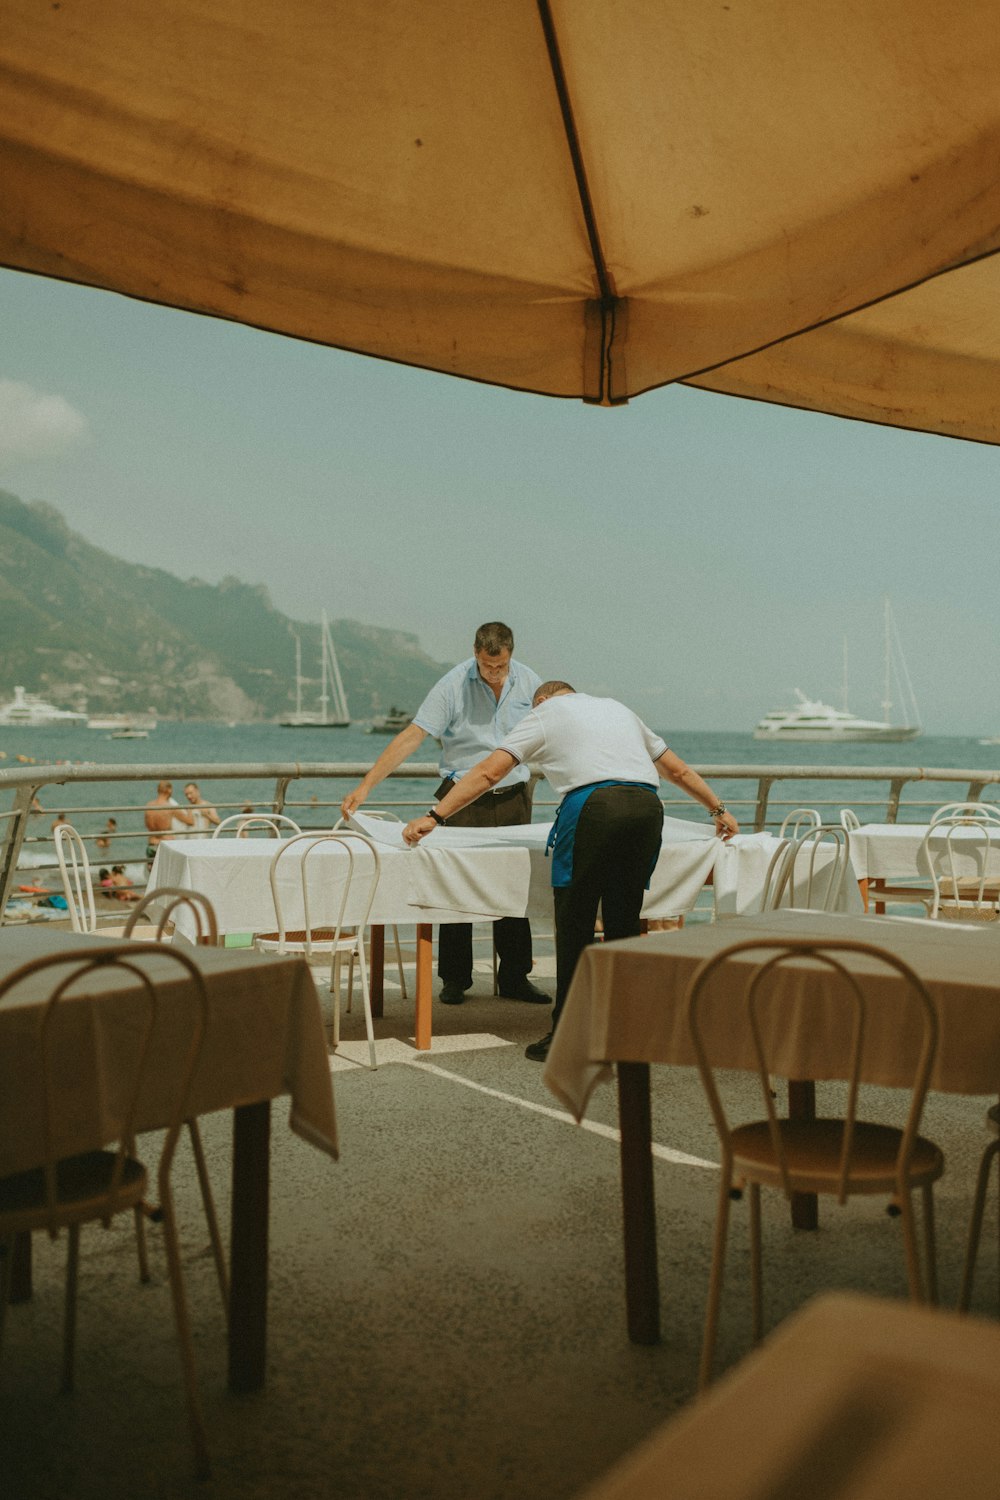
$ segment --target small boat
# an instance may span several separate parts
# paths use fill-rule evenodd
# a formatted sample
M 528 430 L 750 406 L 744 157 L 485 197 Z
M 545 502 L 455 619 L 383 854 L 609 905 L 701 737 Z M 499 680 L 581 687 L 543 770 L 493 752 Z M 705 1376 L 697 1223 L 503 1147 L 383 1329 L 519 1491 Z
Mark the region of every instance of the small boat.
M 45 701 L 35 694 L 27 693 L 23 686 L 15 686 L 13 701 L 0 707 L 0 727 L 28 727 L 32 728 L 84 724 L 88 716 L 84 713 L 60 709 Z
M 114 737 L 145 737 L 158 726 L 154 714 L 139 714 L 117 713 L 100 716 L 92 716 L 87 718 L 87 727 L 93 730 L 104 731 Z
M 888 598 L 884 602 L 884 671 L 883 720 L 862 719 L 847 709 L 847 664 L 846 639 L 844 650 L 844 707 L 839 709 L 817 700 L 807 698 L 799 689 L 795 690 L 797 703 L 789 708 L 772 711 L 759 721 L 753 732 L 754 740 L 839 743 L 848 742 L 902 742 L 916 738 L 921 732 L 919 714 L 902 651 L 892 620 L 890 605 Z M 891 685 L 894 679 L 899 686 L 904 705 L 904 723 L 892 723 Z
M 409 725 L 412 721 L 412 716 L 392 705 L 386 714 L 373 719 L 365 731 L 372 734 L 396 734 Z
M 149 735 L 149 731 L 145 729 L 133 727 L 123 727 L 113 731 L 108 737 L 115 740 L 124 739 L 146 739 Z
M 296 711 L 278 722 L 281 727 L 302 728 L 345 728 L 351 725 L 346 696 L 325 610 L 321 615 L 321 689 L 319 697 L 320 709 L 319 713 L 302 710 L 302 687 L 304 680 L 301 670 L 301 638 L 296 634 Z M 332 714 L 329 707 L 332 699 Z

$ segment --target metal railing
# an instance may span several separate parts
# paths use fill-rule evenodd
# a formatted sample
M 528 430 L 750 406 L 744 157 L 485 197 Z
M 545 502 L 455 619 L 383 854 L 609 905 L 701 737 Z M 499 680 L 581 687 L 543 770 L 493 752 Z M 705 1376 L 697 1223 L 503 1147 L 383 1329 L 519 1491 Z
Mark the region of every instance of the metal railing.
M 253 808 L 314 818 L 313 826 L 326 827 L 339 816 L 340 788 L 327 800 L 314 793 L 306 798 L 303 784 L 311 782 L 355 783 L 371 768 L 368 762 L 316 763 L 217 763 L 108 765 L 99 764 L 34 766 L 0 771 L 0 800 L 7 793 L 8 804 L 0 809 L 0 922 L 20 875 L 18 864 L 25 848 L 51 850 L 52 835 L 31 832 L 39 794 L 53 787 L 97 786 L 112 783 L 143 783 L 147 789 L 160 780 L 171 780 L 179 789 L 189 782 L 212 783 L 211 800 L 221 815 L 247 807 L 246 797 L 230 801 L 214 795 L 215 788 L 235 783 L 270 783 L 268 792 L 254 797 Z M 852 783 L 852 796 L 808 797 L 826 821 L 837 821 L 841 806 L 850 805 L 869 821 L 897 822 L 901 808 L 912 821 L 926 821 L 926 813 L 946 799 L 943 795 L 902 798 L 903 790 L 926 782 L 962 787 L 961 800 L 979 800 L 988 786 L 1000 784 L 1000 771 L 914 767 L 697 765 L 697 769 L 725 799 L 744 827 L 759 831 L 780 823 L 783 812 L 801 800 L 784 792 L 783 783 Z M 415 763 L 401 765 L 371 799 L 370 807 L 409 812 L 422 810 L 440 779 L 436 765 Z M 134 815 L 136 826 L 111 833 L 86 831 L 88 842 L 107 837 L 100 860 L 111 863 L 111 846 L 144 837 L 144 802 L 98 801 L 96 796 L 85 804 L 65 808 L 70 820 L 85 823 L 99 815 Z M 665 795 L 665 809 L 689 817 L 698 810 L 686 795 Z M 556 806 L 544 793 L 545 783 L 536 777 L 535 816 Z M 407 797 L 398 782 L 424 782 L 424 786 Z M 39 872 L 55 867 L 54 852 L 50 866 L 35 865 Z M 853 787 L 868 793 L 865 797 L 853 796 Z M 742 796 L 742 784 L 755 784 Z M 878 783 L 884 791 L 872 797 Z

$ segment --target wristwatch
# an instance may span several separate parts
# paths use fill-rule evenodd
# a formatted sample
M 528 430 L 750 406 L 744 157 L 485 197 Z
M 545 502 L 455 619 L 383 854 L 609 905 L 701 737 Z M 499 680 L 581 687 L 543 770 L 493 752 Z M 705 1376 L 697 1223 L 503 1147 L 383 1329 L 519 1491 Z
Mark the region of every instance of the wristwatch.
M 446 819 L 440 816 L 438 812 L 433 808 L 428 810 L 427 816 L 430 816 L 438 825 L 443 827 L 446 823 Z
M 709 816 L 714 819 L 727 813 L 728 809 L 724 803 L 720 802 L 709 811 Z

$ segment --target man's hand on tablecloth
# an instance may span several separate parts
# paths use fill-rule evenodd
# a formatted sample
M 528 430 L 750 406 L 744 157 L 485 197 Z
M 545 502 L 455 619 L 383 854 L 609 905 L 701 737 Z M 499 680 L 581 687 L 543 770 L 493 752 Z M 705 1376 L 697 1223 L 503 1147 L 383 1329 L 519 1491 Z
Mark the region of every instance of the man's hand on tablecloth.
M 739 832 L 739 825 L 737 819 L 727 811 L 714 818 L 716 831 L 719 837 L 726 841 Z
M 414 846 L 438 825 L 434 819 L 426 814 L 407 823 L 403 830 L 403 838 L 405 843 Z

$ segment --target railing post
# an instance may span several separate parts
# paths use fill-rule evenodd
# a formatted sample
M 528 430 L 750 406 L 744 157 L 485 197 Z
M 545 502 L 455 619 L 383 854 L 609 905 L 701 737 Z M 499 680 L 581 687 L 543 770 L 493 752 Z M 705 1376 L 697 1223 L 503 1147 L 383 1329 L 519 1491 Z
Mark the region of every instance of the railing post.
M 890 784 L 890 793 L 887 806 L 886 819 L 887 823 L 896 824 L 901 793 L 902 789 L 910 778 L 893 778 Z
M 754 824 L 754 832 L 765 831 L 769 797 L 774 778 L 762 775 L 758 780 L 758 785 Z
M 17 866 L 28 825 L 31 808 L 41 784 L 23 784 L 16 789 L 12 815 L 7 818 L 0 867 L 0 922 L 2 922 L 8 899 L 17 878 Z

